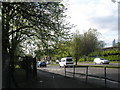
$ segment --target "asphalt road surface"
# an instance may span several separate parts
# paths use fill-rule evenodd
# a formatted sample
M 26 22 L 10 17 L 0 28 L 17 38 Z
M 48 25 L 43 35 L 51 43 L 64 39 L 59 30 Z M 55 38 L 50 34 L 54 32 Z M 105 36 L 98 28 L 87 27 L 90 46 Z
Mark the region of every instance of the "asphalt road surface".
M 104 88 L 104 86 L 98 86 L 84 82 L 77 79 L 75 79 L 68 77 L 64 77 L 63 75 L 55 73 L 51 73 L 54 71 L 51 66 L 46 67 L 48 68 L 38 68 L 37 73 L 37 77 L 38 77 L 36 82 L 36 80 L 31 82 L 26 85 L 22 86 L 25 88 L 60 88 L 58 89 L 62 88 L 60 89 L 65 88 L 73 88 L 75 90 L 77 88 Z M 45 70 L 49 68 L 48 67 L 52 69 L 52 72 L 50 72 L 47 70 Z
M 78 63 L 78 65 L 96 65 L 93 63 Z M 120 63 L 111 63 L 109 64 L 104 64 L 107 65 L 112 65 L 110 66 L 118 65 L 116 66 L 120 65 Z
M 38 68 L 38 72 L 39 74 L 38 77 L 39 77 L 40 74 L 42 80 L 47 75 L 49 76 L 49 78 L 58 78 L 56 80 L 53 81 L 56 83 L 56 82 L 58 82 L 58 85 L 60 84 L 61 85 L 58 81 L 59 81 L 59 79 L 60 77 L 64 77 L 64 79 L 60 79 L 64 81 L 66 81 L 64 80 L 66 78 L 64 77 L 65 76 L 65 71 L 64 71 L 64 68 L 60 68 L 59 65 L 55 65 L 53 66 L 53 65 L 47 65 L 47 67 L 41 67 L 41 68 Z M 87 86 L 89 89 L 90 87 L 96 87 L 97 86 L 97 87 L 103 87 L 104 86 L 104 79 L 91 78 L 90 76 L 88 80 L 88 82 L 90 85 Z M 107 78 L 113 79 L 114 80 L 120 81 L 119 75 L 120 75 L 119 70 L 118 69 L 107 69 Z M 87 72 L 92 75 L 91 75 L 104 76 L 104 71 L 103 68 L 89 68 L 89 71 Z M 74 84 L 72 84 L 73 87 L 78 87 L 78 88 L 81 88 L 81 87 L 83 88 L 84 87 L 86 87 L 83 85 L 81 87 L 79 87 L 80 82 L 85 82 L 86 79 L 85 79 L 85 76 L 81 76 L 81 75 L 75 75 L 75 79 L 77 79 L 79 81 L 77 82 L 78 84 L 75 84 L 76 86 L 73 86 Z M 107 81 L 107 87 L 109 87 L 109 88 L 119 88 L 119 83 L 116 83 L 116 82 L 110 82 L 110 81 Z M 76 69 L 77 74 L 79 72 L 79 73 L 85 73 L 86 72 L 86 69 L 85 68 L 78 68 Z M 72 74 L 69 74 L 67 76 L 70 77 L 71 81 L 69 81 L 69 82 L 74 82 L 72 81 L 73 79 L 72 78 L 73 75 Z M 67 68 L 67 71 L 70 71 L 71 72 L 73 71 L 73 68 Z M 65 86 L 61 86 L 59 88 L 61 88 L 61 87 L 66 87 L 69 88 L 68 86 L 71 86 L 69 85 L 67 86 L 66 84 Z M 45 73 L 52 73 L 52 75 L 49 75 Z M 42 74 L 44 77 L 42 78 Z M 56 75 L 60 75 L 60 77 Z M 42 84 L 44 81 L 43 82 L 41 81 Z M 55 87 L 57 86 L 55 85 Z M 85 85 L 87 85 L 85 84 Z M 45 87 L 45 85 L 44 86 Z M 68 82 L 68 81 L 67 81 Z M 79 83 L 78 82 L 79 82 Z M 58 86 L 57 87 L 58 87 Z M 83 87 L 82 87 L 83 86 Z M 71 88 L 71 87 L 70 88 Z
M 96 90 L 96 88 L 105 88 L 105 90 L 106 90 L 105 85 L 104 79 L 98 79 L 90 77 L 89 76 L 87 83 L 86 81 L 86 77 L 81 75 L 75 75 L 75 77 L 74 79 L 72 74 L 67 74 L 67 77 L 65 77 L 65 73 L 64 68 L 60 68 L 59 65 L 47 65 L 47 67 L 43 67 L 37 68 L 37 80 L 33 81 L 30 82 L 24 85 L 23 84 L 23 88 L 73 88 L 75 90 L 75 88 L 89 88 L 87 89 L 91 88 Z M 120 81 L 118 77 L 120 75 L 118 69 L 107 69 L 107 77 L 111 78 L 115 80 L 119 80 Z M 94 75 L 100 76 L 104 76 L 104 73 L 103 68 L 89 68 L 89 69 L 88 73 Z M 110 82 L 107 81 L 107 88 L 112 88 L 113 90 L 117 89 L 118 90 L 120 85 L 118 84 L 120 83 Z M 86 69 L 84 68 L 77 68 L 76 71 L 78 73 L 85 73 L 86 71 Z M 74 71 L 73 70 L 73 68 L 67 68 L 66 70 L 70 72 Z

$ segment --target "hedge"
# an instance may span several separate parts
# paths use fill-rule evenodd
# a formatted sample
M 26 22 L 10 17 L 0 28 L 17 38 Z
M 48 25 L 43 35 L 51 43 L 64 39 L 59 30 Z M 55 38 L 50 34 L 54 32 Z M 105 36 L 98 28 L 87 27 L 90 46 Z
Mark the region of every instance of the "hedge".
M 104 51 L 96 51 L 89 54 L 88 56 L 102 56 L 115 55 L 120 55 L 120 50 L 108 50 Z
M 99 51 L 97 51 L 93 52 L 88 55 L 88 56 L 80 58 L 78 61 L 93 61 L 95 57 L 98 57 L 103 58 L 107 60 L 114 61 L 120 61 L 120 50 L 116 50 L 115 49 L 111 50 Z

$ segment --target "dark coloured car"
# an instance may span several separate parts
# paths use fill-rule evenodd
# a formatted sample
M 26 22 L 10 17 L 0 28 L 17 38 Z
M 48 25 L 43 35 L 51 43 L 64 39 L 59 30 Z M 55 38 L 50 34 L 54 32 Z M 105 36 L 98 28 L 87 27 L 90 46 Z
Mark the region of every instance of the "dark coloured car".
M 46 67 L 46 62 L 45 61 L 41 61 L 39 64 L 40 67 Z

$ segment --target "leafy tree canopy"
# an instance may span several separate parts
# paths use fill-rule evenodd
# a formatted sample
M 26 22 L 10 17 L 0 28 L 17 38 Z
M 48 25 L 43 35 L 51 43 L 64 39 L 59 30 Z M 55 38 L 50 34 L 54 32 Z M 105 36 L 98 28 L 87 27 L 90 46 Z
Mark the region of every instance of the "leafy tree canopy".
M 9 52 L 12 48 L 12 52 L 15 49 L 18 44 L 25 42 L 28 44 L 26 41 L 27 40 L 32 40 L 36 46 L 48 47 L 48 43 L 49 45 L 53 45 L 62 39 L 66 39 L 66 37 L 69 38 L 68 32 L 70 32 L 67 30 L 71 28 L 67 26 L 68 25 L 64 23 L 63 24 L 65 15 L 63 14 L 66 9 L 63 4 L 62 4 L 59 2 L 46 2 L 42 3 L 38 2 L 13 2 L 9 3 L 5 2 L 3 3 L 2 12 L 3 30 L 3 43 L 5 47 L 9 49 Z M 30 41 L 29 44 L 31 43 Z
M 74 35 L 73 39 L 71 43 L 71 47 L 72 55 L 76 60 L 76 64 L 77 64 L 77 60 L 82 56 L 86 56 L 90 53 L 103 47 L 104 46 L 104 42 L 103 41 L 99 41 L 98 39 L 98 35 L 99 37 L 100 33 L 98 33 L 96 29 L 91 29 L 91 27 L 88 31 L 83 34 L 79 34 L 79 32 L 76 32 Z

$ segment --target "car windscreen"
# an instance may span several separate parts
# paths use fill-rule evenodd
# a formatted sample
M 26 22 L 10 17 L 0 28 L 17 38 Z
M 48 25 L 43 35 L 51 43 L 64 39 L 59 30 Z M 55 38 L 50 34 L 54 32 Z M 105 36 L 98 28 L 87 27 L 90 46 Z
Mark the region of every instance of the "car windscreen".
M 72 59 L 67 59 L 68 62 L 72 61 Z

